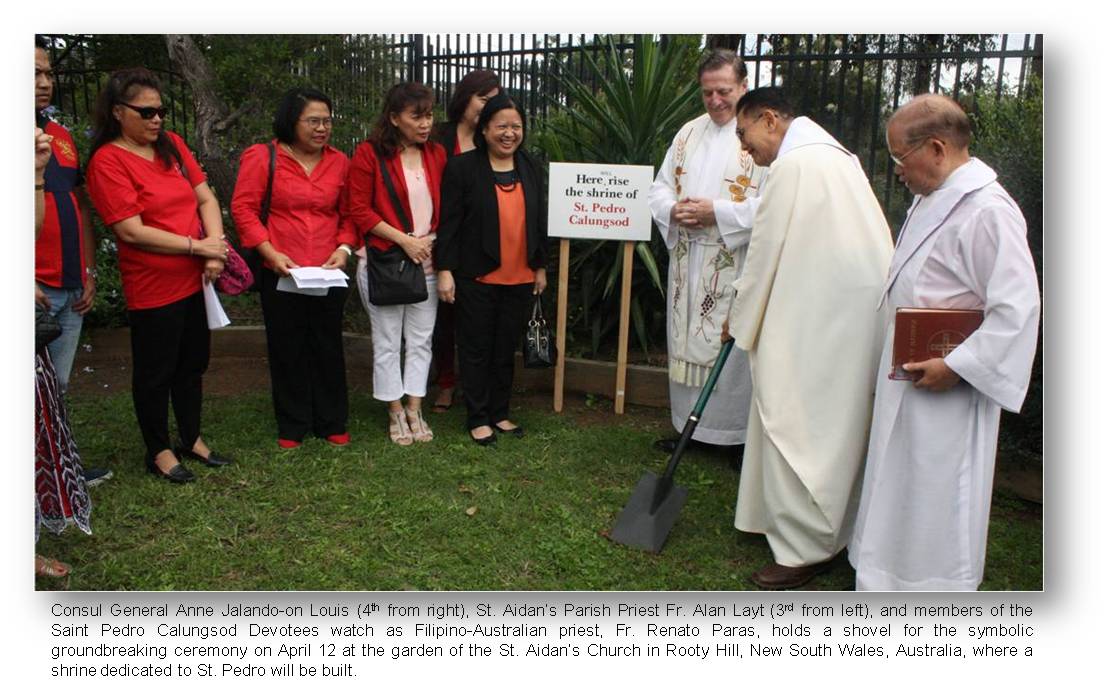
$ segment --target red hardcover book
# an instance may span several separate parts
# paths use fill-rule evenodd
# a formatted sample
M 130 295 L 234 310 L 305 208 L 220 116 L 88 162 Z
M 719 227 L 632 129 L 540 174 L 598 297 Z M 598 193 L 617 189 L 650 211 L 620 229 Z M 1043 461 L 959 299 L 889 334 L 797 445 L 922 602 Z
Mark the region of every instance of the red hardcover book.
M 979 327 L 983 319 L 983 310 L 906 308 L 896 308 L 892 356 L 893 360 L 889 378 L 895 380 L 914 380 L 918 377 L 900 368 L 906 363 L 945 357 Z

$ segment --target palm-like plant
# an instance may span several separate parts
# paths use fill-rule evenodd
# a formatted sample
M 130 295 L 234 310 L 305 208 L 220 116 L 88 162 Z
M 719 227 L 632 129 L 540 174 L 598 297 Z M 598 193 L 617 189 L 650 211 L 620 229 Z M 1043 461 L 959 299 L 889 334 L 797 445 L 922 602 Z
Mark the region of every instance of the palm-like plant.
M 682 124 L 699 113 L 698 86 L 694 71 L 698 45 L 696 37 L 672 37 L 660 43 L 647 35 L 635 36 L 629 59 L 624 56 L 611 37 L 605 39 L 603 49 L 593 57 L 585 49 L 581 53 L 589 74 L 581 78 L 568 68 L 556 69 L 554 75 L 560 82 L 566 101 L 552 102 L 559 110 L 542 125 L 537 144 L 552 161 L 659 166 L 672 139 Z M 569 329 L 588 329 L 592 353 L 596 354 L 602 341 L 617 330 L 619 298 L 614 293 L 623 268 L 621 243 L 599 241 L 591 242 L 571 257 L 571 307 Z M 640 242 L 635 248 L 631 318 L 638 342 L 645 352 L 650 350 L 652 338 L 663 337 L 665 328 L 664 287 L 660 272 L 667 262 L 667 251 L 658 233 L 653 231 L 651 242 Z

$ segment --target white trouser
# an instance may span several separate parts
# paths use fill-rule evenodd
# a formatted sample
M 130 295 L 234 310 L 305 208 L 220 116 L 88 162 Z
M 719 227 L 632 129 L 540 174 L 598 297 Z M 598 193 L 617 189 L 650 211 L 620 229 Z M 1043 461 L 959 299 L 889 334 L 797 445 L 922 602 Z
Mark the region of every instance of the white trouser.
M 398 401 L 404 396 L 425 397 L 432 354 L 432 339 L 438 305 L 436 291 L 437 279 L 434 274 L 426 276 L 429 298 L 418 304 L 379 306 L 369 303 L 365 291 L 365 261 L 360 258 L 356 276 L 357 285 L 371 323 L 374 362 L 373 385 L 373 398 L 383 401 Z M 403 372 L 401 356 L 402 341 L 404 345 Z

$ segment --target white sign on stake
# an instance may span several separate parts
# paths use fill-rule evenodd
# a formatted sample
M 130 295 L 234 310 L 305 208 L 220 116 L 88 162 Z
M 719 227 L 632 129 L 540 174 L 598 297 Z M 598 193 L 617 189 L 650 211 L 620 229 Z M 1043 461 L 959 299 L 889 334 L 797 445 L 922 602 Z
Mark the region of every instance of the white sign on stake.
M 651 237 L 652 223 L 646 195 L 653 180 L 654 172 L 652 166 L 564 163 L 551 163 L 549 170 L 548 231 L 550 237 L 622 241 L 649 241 Z
M 554 411 L 561 412 L 563 403 L 569 247 L 569 239 L 611 240 L 623 242 L 623 273 L 621 290 L 617 371 L 614 406 L 617 414 L 624 413 L 627 354 L 634 242 L 651 240 L 652 221 L 646 195 L 653 180 L 654 169 L 648 166 L 566 163 L 551 163 L 549 170 L 548 219 L 548 235 L 560 238 L 556 345 L 558 350 L 554 386 Z

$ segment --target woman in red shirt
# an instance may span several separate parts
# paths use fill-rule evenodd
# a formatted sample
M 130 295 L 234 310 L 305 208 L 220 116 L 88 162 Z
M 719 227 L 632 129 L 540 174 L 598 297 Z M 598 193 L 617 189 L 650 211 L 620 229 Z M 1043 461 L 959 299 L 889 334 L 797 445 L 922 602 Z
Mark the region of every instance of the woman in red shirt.
M 279 103 L 273 126 L 275 140 L 249 147 L 242 154 L 231 210 L 244 247 L 256 247 L 266 263 L 259 283 L 266 331 L 273 400 L 280 448 L 297 448 L 309 431 L 337 446 L 347 445 L 348 396 L 342 338 L 342 316 L 348 288 L 331 287 L 323 297 L 276 289 L 280 279 L 296 267 L 344 268 L 358 238 L 340 212 L 340 200 L 350 163 L 344 153 L 329 145 L 332 128 L 332 102 L 324 93 L 301 87 L 288 91 Z M 268 217 L 261 214 L 272 160 L 274 169 Z
M 429 139 L 432 128 L 434 96 L 429 88 L 412 82 L 395 85 L 386 95 L 384 108 L 368 140 L 355 149 L 348 179 L 349 213 L 357 232 L 367 237 L 366 250 L 400 247 L 413 262 L 422 264 L 429 295 L 423 302 L 404 305 L 375 305 L 368 302 L 365 259 L 359 263 L 358 284 L 371 321 L 374 354 L 373 397 L 389 403 L 389 438 L 399 445 L 430 441 L 433 435 L 422 416 L 421 407 L 426 391 L 436 313 L 435 273 L 431 265 L 431 246 L 438 221 L 440 177 L 447 157 L 442 147 Z M 395 202 L 388 187 L 382 165 L 395 192 Z M 403 370 L 401 360 L 401 343 L 405 346 Z M 407 407 L 400 401 L 407 394 Z
M 219 205 L 193 155 L 178 136 L 162 129 L 167 109 L 163 106 L 158 79 L 143 67 L 114 72 L 98 98 L 93 121 L 94 136 L 87 176 L 90 199 L 106 225 L 116 233 L 123 291 L 129 315 L 133 365 L 132 388 L 135 410 L 146 449 L 148 471 L 176 483 L 193 481 L 194 475 L 179 462 L 182 455 L 214 467 L 231 463 L 211 450 L 200 436 L 202 377 L 208 365 L 210 338 L 201 288 L 203 280 L 214 281 L 223 270 L 227 254 Z M 179 447 L 172 447 L 168 429 L 168 404 L 172 399 L 180 440 Z

